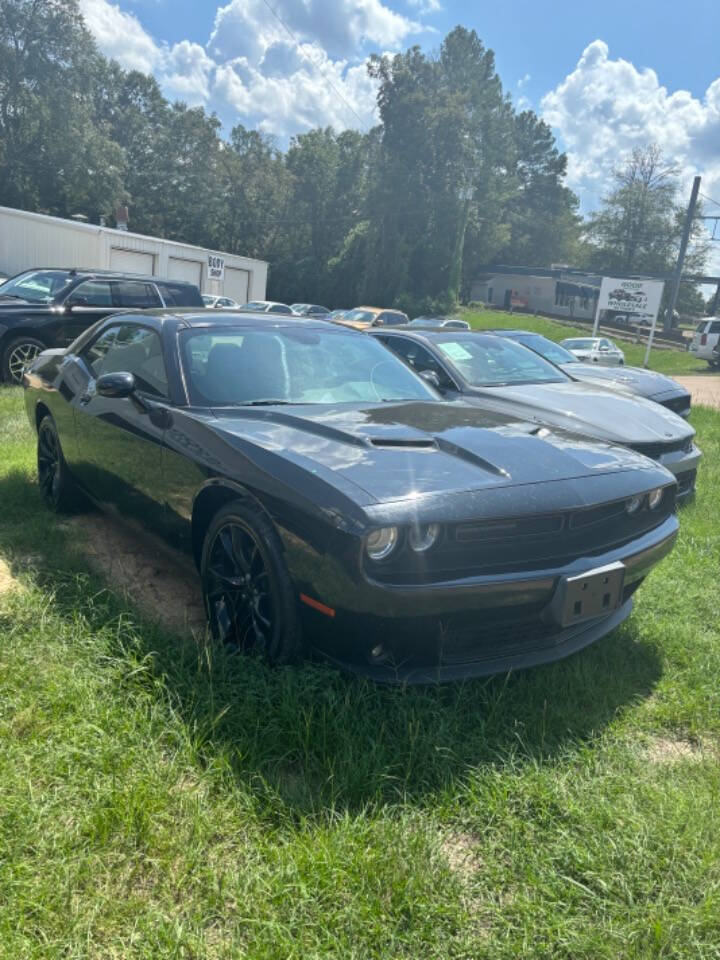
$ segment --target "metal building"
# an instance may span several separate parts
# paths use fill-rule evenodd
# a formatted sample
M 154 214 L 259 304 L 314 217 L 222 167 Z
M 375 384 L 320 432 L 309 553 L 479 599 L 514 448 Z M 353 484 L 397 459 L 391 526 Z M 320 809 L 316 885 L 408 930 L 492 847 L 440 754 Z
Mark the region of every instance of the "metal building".
M 252 299 L 266 299 L 267 262 L 218 251 L 214 251 L 187 244 L 20 210 L 0 206 L 0 272 L 10 276 L 35 267 L 70 267 L 114 270 L 188 281 L 197 284 L 203 293 L 230 296 L 240 304 Z
M 572 271 L 561 268 L 555 269 L 513 267 L 487 267 L 471 286 L 471 300 L 480 300 L 491 306 L 541 312 L 550 315 L 592 320 L 595 314 L 600 287 L 601 277 L 579 271 Z

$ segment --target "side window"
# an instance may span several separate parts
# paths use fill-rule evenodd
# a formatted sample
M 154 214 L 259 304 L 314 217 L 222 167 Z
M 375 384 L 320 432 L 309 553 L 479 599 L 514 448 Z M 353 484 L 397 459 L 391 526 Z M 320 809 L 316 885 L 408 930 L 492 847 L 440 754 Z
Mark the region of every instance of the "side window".
M 128 372 L 134 375 L 139 390 L 156 397 L 168 397 L 167 376 L 164 363 L 160 338 L 156 332 L 140 325 L 127 324 L 109 328 L 89 347 L 82 353 L 83 357 L 92 370 L 95 378 L 105 373 Z
M 162 303 L 153 285 L 142 281 L 126 280 L 114 282 L 116 305 L 128 308 L 142 308 L 161 307 Z
M 164 363 L 160 338 L 156 332 L 146 327 L 135 324 L 127 324 L 120 327 L 103 363 L 102 372 L 128 372 L 134 375 L 139 390 L 157 397 L 168 397 L 167 376 Z
M 118 325 L 107 329 L 102 335 L 83 351 L 81 355 L 91 370 L 95 379 L 103 372 L 103 366 L 106 356 L 112 345 L 119 330 Z
M 388 326 L 400 325 L 405 323 L 405 318 L 402 314 L 390 311 L 384 311 L 381 315 L 384 321 L 384 324 Z
M 716 321 L 710 324 L 709 333 L 714 334 L 720 334 L 720 322 Z
M 441 387 L 453 389 L 455 385 L 444 369 L 428 350 L 416 342 L 398 337 L 389 337 L 384 342 L 418 374 L 428 370 L 434 372 L 438 377 Z
M 88 280 L 79 284 L 71 293 L 68 298 L 68 302 L 72 305 L 94 307 L 112 307 L 113 305 L 111 286 L 109 282 L 104 280 Z

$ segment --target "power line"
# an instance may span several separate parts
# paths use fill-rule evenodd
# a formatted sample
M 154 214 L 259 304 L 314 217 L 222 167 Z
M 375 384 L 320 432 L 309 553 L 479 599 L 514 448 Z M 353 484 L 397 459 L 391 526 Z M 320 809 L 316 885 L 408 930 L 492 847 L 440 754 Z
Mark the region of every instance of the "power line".
M 706 200 L 719 207 L 720 207 L 720 203 L 719 203 L 708 196 L 701 192 L 700 195 L 701 196 Z
M 339 98 L 357 119 L 366 133 L 369 129 L 369 125 L 363 120 L 354 108 L 335 85 L 325 72 L 320 64 L 311 57 L 308 57 L 311 61 L 318 71 L 322 73 L 327 83 Z M 294 42 L 297 48 L 300 49 L 300 41 L 292 30 L 271 5 L 268 0 L 263 0 L 267 8 L 288 34 Z

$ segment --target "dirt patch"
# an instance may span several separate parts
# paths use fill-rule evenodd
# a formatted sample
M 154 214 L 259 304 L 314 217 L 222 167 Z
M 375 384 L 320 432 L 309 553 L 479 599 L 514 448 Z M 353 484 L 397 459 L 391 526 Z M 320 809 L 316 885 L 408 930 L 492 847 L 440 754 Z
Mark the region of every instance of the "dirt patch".
M 712 407 L 720 410 L 720 375 L 714 374 L 707 374 L 698 376 L 674 377 L 676 381 L 690 391 L 693 405 L 699 405 Z
M 147 616 L 175 632 L 196 634 L 205 632 L 206 622 L 198 575 L 190 560 L 146 534 L 127 529 L 113 519 L 101 514 L 73 517 L 70 523 L 80 534 L 79 545 L 93 568 L 104 576 L 113 590 L 121 592 Z
M 482 862 L 477 850 L 477 841 L 471 834 L 453 832 L 445 836 L 441 843 L 441 848 L 452 870 L 466 878 L 470 878 L 482 868 Z
M 651 764 L 672 764 L 688 760 L 701 761 L 718 755 L 718 751 L 710 744 L 695 740 L 669 738 L 671 737 L 655 737 L 645 745 L 644 750 L 645 756 Z
M 19 582 L 13 575 L 10 568 L 6 562 L 0 558 L 0 595 L 8 592 L 12 590 L 20 589 L 21 586 Z

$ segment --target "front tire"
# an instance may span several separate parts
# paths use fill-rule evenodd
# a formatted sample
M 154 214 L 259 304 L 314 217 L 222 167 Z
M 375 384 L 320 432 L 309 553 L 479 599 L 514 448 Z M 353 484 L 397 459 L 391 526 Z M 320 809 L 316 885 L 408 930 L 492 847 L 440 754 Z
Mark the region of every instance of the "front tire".
M 38 429 L 37 455 L 38 481 L 42 497 L 46 505 L 55 513 L 71 512 L 78 504 L 79 498 L 78 490 L 69 472 L 63 456 L 58 433 L 52 417 L 48 415 L 43 418 Z
M 302 653 L 301 627 L 295 592 L 283 555 L 280 539 L 271 522 L 261 511 L 237 499 L 221 508 L 211 522 L 204 540 L 200 570 L 206 613 L 212 635 L 229 649 L 258 652 L 274 665 L 296 661 Z
M 22 384 L 22 376 L 24 368 L 36 358 L 46 348 L 44 343 L 31 337 L 18 337 L 11 340 L 4 348 L 0 364 L 3 381 L 17 385 Z

